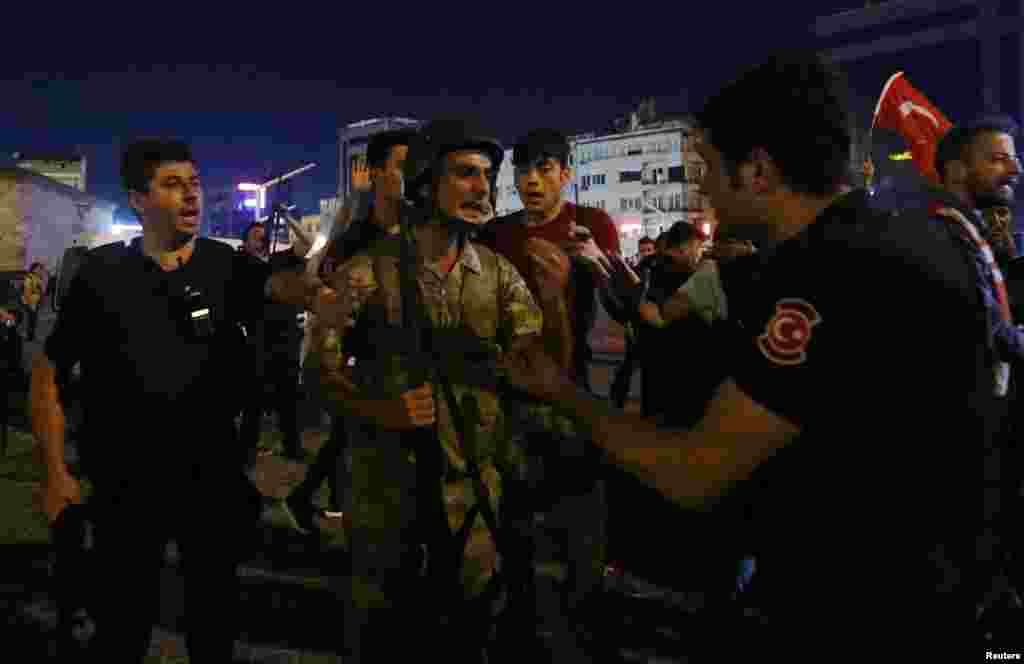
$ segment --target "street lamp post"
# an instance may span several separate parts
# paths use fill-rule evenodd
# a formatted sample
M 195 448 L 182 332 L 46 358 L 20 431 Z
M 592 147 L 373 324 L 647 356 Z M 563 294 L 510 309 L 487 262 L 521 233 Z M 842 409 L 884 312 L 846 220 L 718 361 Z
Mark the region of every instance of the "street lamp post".
M 263 217 L 263 211 L 266 206 L 266 193 L 269 188 L 290 179 L 315 167 L 317 163 L 309 163 L 299 168 L 261 184 L 247 183 L 242 183 L 237 186 L 239 191 L 257 192 L 258 196 L 255 207 L 254 221 L 260 221 Z M 268 220 L 271 221 L 270 227 L 272 247 L 276 245 L 277 233 L 276 215 L 268 215 Z
M 316 167 L 317 163 L 309 163 L 300 168 L 268 181 L 261 184 L 245 183 L 238 184 L 238 191 L 248 191 L 257 192 L 258 196 L 257 203 L 255 209 L 255 218 L 260 218 L 266 205 L 266 193 L 269 188 L 283 182 L 309 170 Z

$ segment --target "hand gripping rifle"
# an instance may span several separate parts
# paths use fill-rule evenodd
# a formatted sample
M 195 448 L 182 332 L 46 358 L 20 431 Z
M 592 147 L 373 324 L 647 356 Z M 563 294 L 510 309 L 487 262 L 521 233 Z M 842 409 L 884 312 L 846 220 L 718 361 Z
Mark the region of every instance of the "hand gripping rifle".
M 466 394 L 461 403 L 456 399 L 443 353 L 438 350 L 430 319 L 421 301 L 417 275 L 419 264 L 414 240 L 412 214 L 400 208 L 399 272 L 403 326 L 409 333 L 411 368 L 411 386 L 431 382 L 439 385 L 467 461 L 466 471 L 474 488 L 475 504 L 469 511 L 462 526 L 453 534 L 449 528 L 442 486 L 444 472 L 443 451 L 437 426 L 416 429 L 408 435 L 416 458 L 417 492 L 417 519 L 420 526 L 420 536 L 427 546 L 426 568 L 430 584 L 454 614 L 462 603 L 461 571 L 463 567 L 465 548 L 477 516 L 482 516 L 495 542 L 498 552 L 502 551 L 501 537 L 488 490 L 483 481 L 477 461 L 477 428 L 480 421 L 479 405 L 474 395 Z

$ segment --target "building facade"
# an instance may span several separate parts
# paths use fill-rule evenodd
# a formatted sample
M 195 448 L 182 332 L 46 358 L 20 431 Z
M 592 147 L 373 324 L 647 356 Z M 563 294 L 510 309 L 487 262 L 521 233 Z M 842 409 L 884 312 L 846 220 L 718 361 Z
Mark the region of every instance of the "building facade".
M 84 192 L 86 191 L 87 159 L 83 156 L 78 154 L 56 155 L 28 155 L 21 153 L 13 154 L 17 167 L 43 176 Z

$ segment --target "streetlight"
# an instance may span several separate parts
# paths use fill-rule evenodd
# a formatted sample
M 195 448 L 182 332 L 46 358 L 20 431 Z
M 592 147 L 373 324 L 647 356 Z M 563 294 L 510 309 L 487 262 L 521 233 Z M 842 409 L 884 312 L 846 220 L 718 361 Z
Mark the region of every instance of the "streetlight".
M 255 208 L 255 216 L 258 220 L 266 206 L 266 190 L 273 186 L 309 170 L 315 167 L 317 163 L 310 163 L 300 168 L 268 181 L 261 184 L 247 183 L 242 183 L 238 185 L 238 190 L 245 192 L 257 192 L 258 196 Z

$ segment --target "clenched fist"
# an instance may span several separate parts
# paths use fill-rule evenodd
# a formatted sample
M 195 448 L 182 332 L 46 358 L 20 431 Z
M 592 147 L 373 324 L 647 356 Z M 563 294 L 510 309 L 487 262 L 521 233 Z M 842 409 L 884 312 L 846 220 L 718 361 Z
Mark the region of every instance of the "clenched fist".
M 406 430 L 434 425 L 436 418 L 436 410 L 432 387 L 429 383 L 405 392 L 398 399 L 381 401 L 378 408 L 374 409 L 373 418 L 383 429 Z
M 541 238 L 532 238 L 527 241 L 526 248 L 527 254 L 532 260 L 531 277 L 537 289 L 537 293 L 541 299 L 549 299 L 563 296 L 567 290 L 571 265 L 568 256 L 556 245 Z

